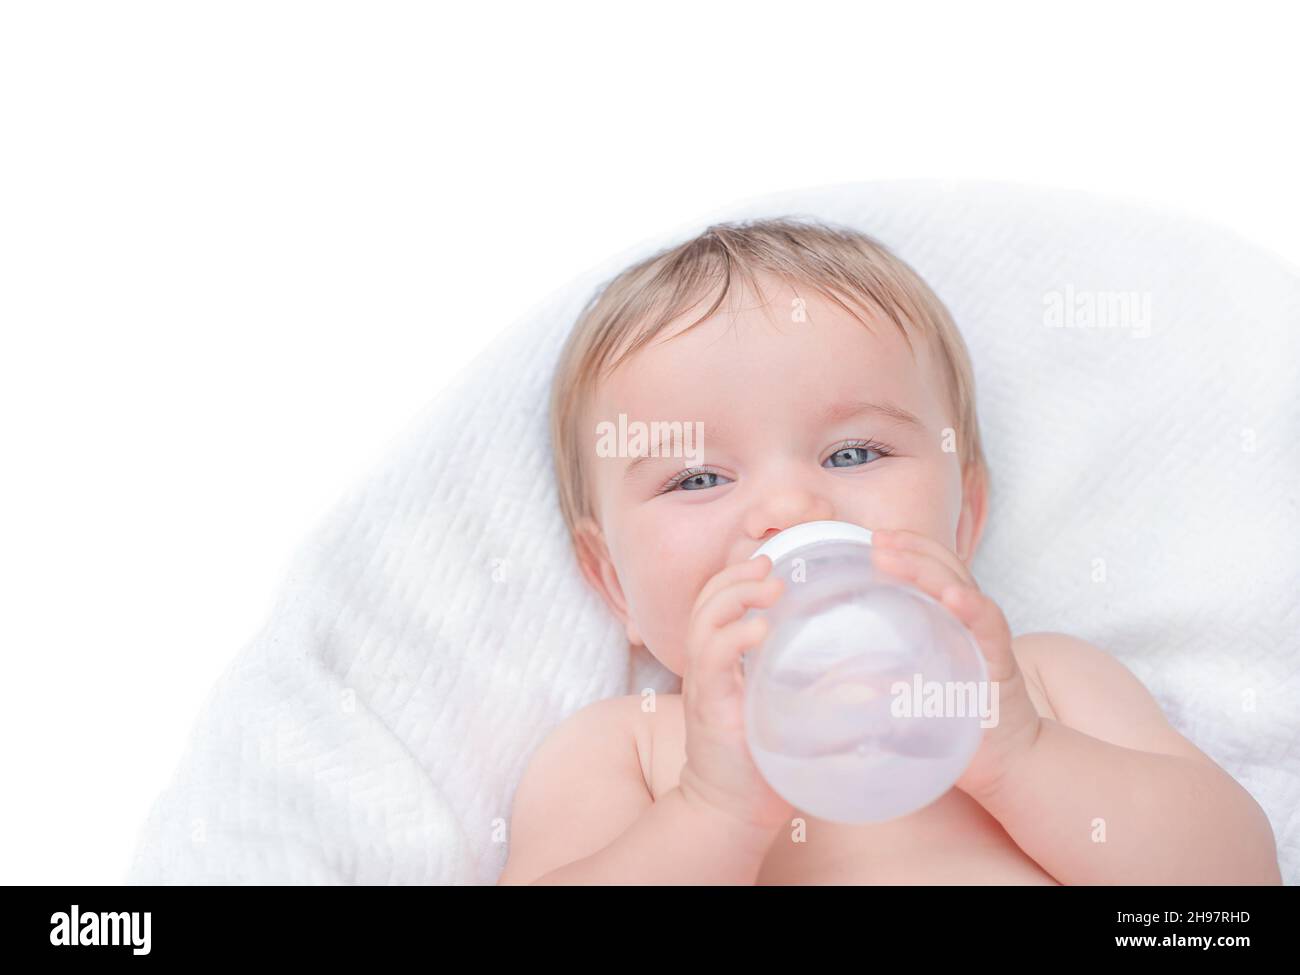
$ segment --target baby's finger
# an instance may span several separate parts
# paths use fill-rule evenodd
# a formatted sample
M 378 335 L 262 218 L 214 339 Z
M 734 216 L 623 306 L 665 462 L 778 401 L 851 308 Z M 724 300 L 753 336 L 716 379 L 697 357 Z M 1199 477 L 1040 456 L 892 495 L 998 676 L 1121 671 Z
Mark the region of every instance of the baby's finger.
M 746 580 L 738 582 L 715 593 L 711 599 L 699 608 L 689 626 L 698 644 L 710 638 L 712 632 L 740 618 L 748 608 L 767 608 L 778 598 L 783 588 L 784 582 L 779 577 L 770 577 L 760 580 Z
M 772 565 L 771 558 L 764 556 L 748 559 L 725 568 L 709 579 L 698 594 L 692 608 L 692 615 L 718 591 L 739 581 L 753 579 L 762 579 L 770 570 Z
M 689 675 L 694 699 L 698 705 L 722 704 L 731 701 L 733 695 L 739 692 L 743 686 L 740 680 L 741 674 L 738 665 L 742 654 L 760 645 L 766 638 L 769 624 L 764 616 L 755 616 L 733 622 L 717 631 L 711 640 L 706 641 L 697 657 L 688 663 L 684 679 Z
M 872 563 L 889 573 L 911 582 L 937 601 L 944 587 L 955 584 L 966 586 L 964 579 L 945 563 L 927 554 L 917 551 L 883 548 L 872 548 Z
M 941 592 L 940 600 L 973 634 L 987 664 L 990 680 L 1005 681 L 1013 677 L 1018 668 L 1011 646 L 1012 637 L 1005 616 L 994 601 L 980 592 L 964 586 L 949 586 Z
M 878 530 L 873 533 L 872 541 L 873 547 L 890 550 L 916 551 L 930 555 L 945 564 L 969 586 L 979 588 L 969 569 L 956 554 L 940 543 L 920 533 L 908 530 L 897 529 L 893 530 Z

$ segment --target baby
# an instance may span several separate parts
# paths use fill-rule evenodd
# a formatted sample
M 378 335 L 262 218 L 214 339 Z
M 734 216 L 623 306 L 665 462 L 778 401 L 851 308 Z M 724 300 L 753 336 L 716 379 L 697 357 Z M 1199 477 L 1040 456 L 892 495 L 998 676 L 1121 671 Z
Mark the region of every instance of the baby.
M 625 270 L 594 296 L 573 329 L 554 378 L 551 424 L 560 502 L 582 573 L 621 622 L 633 653 L 649 652 L 682 679 L 681 694 L 634 694 L 590 704 L 565 720 L 540 744 L 515 794 L 508 861 L 499 883 L 900 884 L 1277 884 L 1280 878 L 1272 829 L 1262 809 L 1234 779 L 1169 725 L 1151 695 L 1122 664 L 1083 640 L 1050 631 L 1012 636 L 1000 608 L 981 591 L 970 569 L 987 518 L 989 481 L 976 418 L 973 373 L 964 342 L 943 304 L 911 268 L 868 236 L 822 223 L 777 219 L 722 225 Z M 881 824 L 849 825 L 822 820 L 791 806 L 758 774 L 745 743 L 741 655 L 764 641 L 765 623 L 745 610 L 771 606 L 782 589 L 767 557 L 750 558 L 765 539 L 795 524 L 823 519 L 853 522 L 872 530 L 875 564 L 939 599 L 973 634 L 998 685 L 999 714 L 956 786 L 920 811 Z M 627 429 L 659 431 L 653 442 L 624 436 Z

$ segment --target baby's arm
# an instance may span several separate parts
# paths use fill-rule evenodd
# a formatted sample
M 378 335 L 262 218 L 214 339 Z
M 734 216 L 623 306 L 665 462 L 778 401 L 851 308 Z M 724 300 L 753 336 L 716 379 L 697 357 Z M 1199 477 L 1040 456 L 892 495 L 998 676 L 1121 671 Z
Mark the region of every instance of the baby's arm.
M 752 830 L 675 788 L 655 801 L 649 792 L 640 765 L 636 728 L 641 715 L 639 696 L 633 695 L 590 704 L 562 722 L 540 745 L 515 793 L 510 835 L 509 858 L 497 884 L 754 884 L 773 835 L 770 830 Z
M 1137 678 L 1115 658 L 1079 639 L 1061 634 L 1034 634 L 1016 641 L 1022 667 L 1035 669 L 1057 719 L 1043 718 L 1037 740 L 991 789 L 976 797 L 1028 854 L 1064 884 L 1280 884 L 1275 842 L 1269 820 L 1254 799 L 1222 768 L 1169 725 L 1155 700 Z

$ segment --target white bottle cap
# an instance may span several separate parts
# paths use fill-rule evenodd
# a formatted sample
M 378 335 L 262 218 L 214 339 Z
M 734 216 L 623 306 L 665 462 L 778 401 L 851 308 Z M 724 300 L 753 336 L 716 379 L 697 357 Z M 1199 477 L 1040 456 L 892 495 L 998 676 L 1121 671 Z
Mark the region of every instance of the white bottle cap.
M 763 543 L 750 558 L 766 555 L 774 562 L 795 549 L 814 543 L 833 541 L 856 541 L 871 544 L 872 534 L 870 530 L 848 522 L 828 520 L 820 520 L 795 525 L 776 534 Z

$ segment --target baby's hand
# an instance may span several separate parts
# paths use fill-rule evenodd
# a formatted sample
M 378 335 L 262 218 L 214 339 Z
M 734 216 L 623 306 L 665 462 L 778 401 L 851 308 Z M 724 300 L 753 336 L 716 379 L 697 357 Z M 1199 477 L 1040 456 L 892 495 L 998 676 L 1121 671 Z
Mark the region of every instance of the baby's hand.
M 1008 768 L 1025 753 L 1037 737 L 1042 720 L 1028 694 L 1025 681 L 1012 650 L 1010 629 L 1000 608 L 980 591 L 963 562 L 943 545 L 919 533 L 902 530 L 873 531 L 873 561 L 884 570 L 909 581 L 940 602 L 972 632 L 986 662 L 989 680 L 998 684 L 997 724 L 984 730 L 980 746 L 956 786 L 975 797 L 996 784 Z
M 739 656 L 763 642 L 768 626 L 764 618 L 741 619 L 748 608 L 768 608 L 782 592 L 783 581 L 769 574 L 773 563 L 766 555 L 724 569 L 707 582 L 696 601 L 688 627 L 682 690 L 685 725 L 685 762 L 678 785 L 688 799 L 722 813 L 747 826 L 773 830 L 789 820 L 794 808 L 771 789 L 753 763 L 745 736 L 744 687 Z

